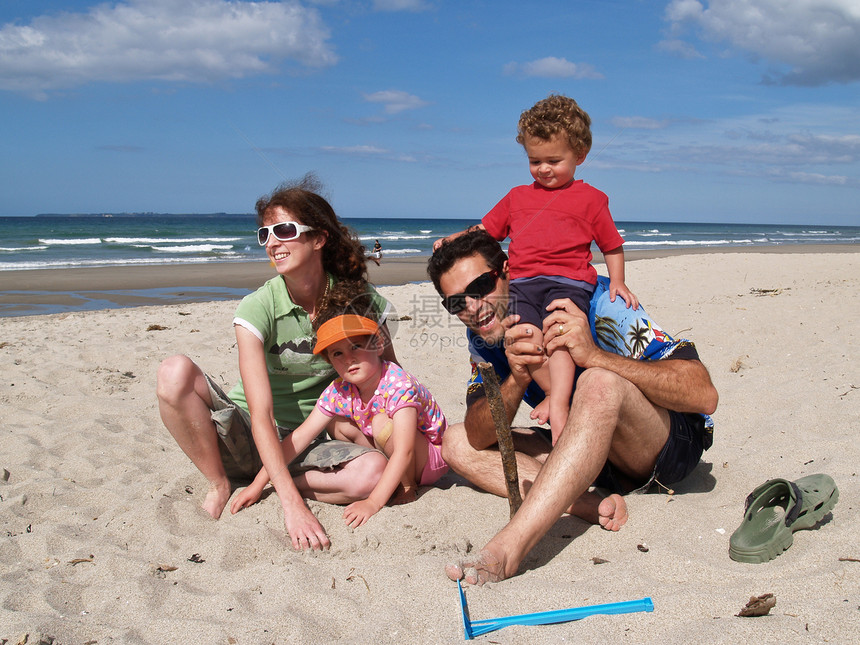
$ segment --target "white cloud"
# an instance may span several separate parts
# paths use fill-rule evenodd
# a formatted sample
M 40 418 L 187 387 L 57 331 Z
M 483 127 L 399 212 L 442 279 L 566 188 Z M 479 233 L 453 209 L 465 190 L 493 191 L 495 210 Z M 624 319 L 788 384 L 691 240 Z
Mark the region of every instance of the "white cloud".
M 424 11 L 429 9 L 430 5 L 422 0 L 374 0 L 373 5 L 374 10 L 378 11 L 391 12 L 403 11 L 418 12 Z
M 630 129 L 657 130 L 667 128 L 668 122 L 664 120 L 659 120 L 643 117 L 614 117 L 611 122 L 614 126 L 619 128 Z
M 860 134 L 853 134 L 860 119 L 860 108 L 815 103 L 786 105 L 766 112 L 705 120 L 673 117 L 660 120 L 638 117 L 618 117 L 612 121 L 613 126 L 627 128 L 601 148 L 599 158 L 593 160 L 592 167 L 632 171 L 695 174 L 702 176 L 759 178 L 771 183 L 816 185 L 848 190 L 860 188 Z M 595 147 L 601 146 L 604 139 L 596 138 Z M 666 126 L 661 128 L 648 128 L 649 124 Z
M 705 41 L 725 42 L 758 58 L 763 58 L 772 64 L 788 67 L 787 71 L 768 71 L 764 77 L 765 82 L 786 85 L 816 86 L 831 83 L 847 83 L 860 80 L 860 4 L 855 0 L 711 0 L 707 3 L 697 0 L 671 0 L 664 12 L 673 38 L 659 45 L 663 49 L 680 46 L 671 44 L 692 25 Z M 686 52 L 697 51 L 691 45 Z
M 826 175 L 818 173 L 796 172 L 785 173 L 775 172 L 770 174 L 771 177 L 778 180 L 782 179 L 787 182 L 816 185 L 837 186 L 845 186 L 849 184 L 848 177 L 841 175 Z
M 675 55 L 681 58 L 690 60 L 706 58 L 691 44 L 679 39 L 669 39 L 661 41 L 657 45 L 657 49 L 661 51 Z
M 384 104 L 384 111 L 388 114 L 396 114 L 406 110 L 418 109 L 429 104 L 416 96 L 403 91 L 395 90 L 387 90 L 363 95 L 363 98 L 368 102 Z
M 318 149 L 323 153 L 348 157 L 372 158 L 403 163 L 414 163 L 418 161 L 414 155 L 406 153 L 398 152 L 372 145 L 356 145 L 354 146 L 322 146 Z
M 9 22 L 0 28 L 0 88 L 44 96 L 45 91 L 99 81 L 120 82 L 147 80 L 190 82 L 209 82 L 277 71 L 280 61 L 291 59 L 309 67 L 321 67 L 335 64 L 337 58 L 328 42 L 329 35 L 316 10 L 303 7 L 296 2 L 231 2 L 224 0 L 129 0 L 114 4 L 99 4 L 82 13 L 62 13 L 37 17 L 24 26 Z
M 379 147 L 368 145 L 359 145 L 355 146 L 338 147 L 334 146 L 322 146 L 320 149 L 325 152 L 331 153 L 362 156 L 381 155 L 386 155 L 390 153 L 390 151 Z
M 571 62 L 563 58 L 551 57 L 546 57 L 531 62 L 519 63 L 514 62 L 506 64 L 503 69 L 507 75 L 519 75 L 527 77 L 562 78 L 579 78 L 600 79 L 605 77 L 599 73 L 591 65 Z

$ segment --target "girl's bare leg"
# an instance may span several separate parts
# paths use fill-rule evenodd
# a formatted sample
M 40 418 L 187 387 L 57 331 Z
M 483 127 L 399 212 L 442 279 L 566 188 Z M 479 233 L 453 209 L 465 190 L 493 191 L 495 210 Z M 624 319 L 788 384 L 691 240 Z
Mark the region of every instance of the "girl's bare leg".
M 406 471 L 401 479 L 402 491 L 397 491 L 392 498 L 390 503 L 395 504 L 409 503 L 417 498 L 417 487 L 428 459 L 428 439 L 416 429 L 416 434 L 413 453 L 413 461 L 411 467 Z M 393 420 L 387 415 L 382 413 L 375 416 L 372 420 L 372 425 L 374 432 L 374 438 L 385 436 L 381 445 L 377 441 L 377 448 L 383 451 L 389 458 L 393 453 L 396 446 L 396 439 L 390 431 L 389 424 L 393 424 Z
M 330 471 L 309 470 L 293 478 L 298 489 L 305 498 L 333 504 L 346 504 L 365 499 L 372 493 L 388 462 L 385 456 L 377 452 L 368 452 Z
M 200 368 L 189 357 L 178 355 L 164 360 L 158 368 L 156 390 L 162 421 L 177 443 L 209 482 L 209 489 L 202 506 L 213 518 L 219 518 L 231 494 L 231 487 L 221 460 L 216 430 L 210 415 L 211 402 L 208 385 Z
M 387 457 L 377 452 L 368 452 L 332 470 L 311 470 L 294 477 L 294 481 L 303 497 L 332 504 L 347 504 L 367 498 L 375 487 L 387 463 Z M 332 438 L 353 443 L 369 448 L 374 448 L 370 439 L 356 426 L 345 419 L 338 417 L 329 425 L 328 432 Z

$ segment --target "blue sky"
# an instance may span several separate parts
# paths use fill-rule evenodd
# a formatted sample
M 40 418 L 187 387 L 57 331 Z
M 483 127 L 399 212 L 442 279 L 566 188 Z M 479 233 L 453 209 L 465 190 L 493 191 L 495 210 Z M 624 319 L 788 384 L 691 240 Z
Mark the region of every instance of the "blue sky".
M 481 217 L 512 186 L 530 182 L 525 155 L 514 139 L 519 113 L 552 92 L 574 97 L 591 114 L 595 146 L 577 176 L 608 193 L 615 220 L 778 223 L 860 225 L 860 4 L 855 0 L 549 0 L 541 2 L 409 0 L 246 2 L 219 0 L 126 0 L 119 2 L 0 0 L 0 215 L 126 211 L 185 212 L 252 212 L 255 199 L 282 181 L 316 171 L 342 217 Z

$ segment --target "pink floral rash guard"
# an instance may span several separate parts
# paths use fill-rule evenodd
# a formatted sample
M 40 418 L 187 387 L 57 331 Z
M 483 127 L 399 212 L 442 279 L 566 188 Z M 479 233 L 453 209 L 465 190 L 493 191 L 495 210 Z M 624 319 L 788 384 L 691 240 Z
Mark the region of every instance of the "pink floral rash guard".
M 328 416 L 341 416 L 353 420 L 367 437 L 373 437 L 371 421 L 376 415 L 383 413 L 392 418 L 397 411 L 406 407 L 418 407 L 418 430 L 427 436 L 430 443 L 441 446 L 443 434 L 447 426 L 447 422 L 438 404 L 428 389 L 413 376 L 392 362 L 384 361 L 382 377 L 371 399 L 366 404 L 361 400 L 357 387 L 338 377 L 321 394 L 316 405 L 319 410 Z

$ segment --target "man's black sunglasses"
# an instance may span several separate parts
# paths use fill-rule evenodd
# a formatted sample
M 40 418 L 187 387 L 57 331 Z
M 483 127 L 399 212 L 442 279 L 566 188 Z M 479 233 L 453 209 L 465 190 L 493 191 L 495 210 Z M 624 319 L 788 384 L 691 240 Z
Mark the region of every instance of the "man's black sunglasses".
M 466 298 L 479 299 L 484 298 L 494 290 L 497 284 L 500 274 L 498 270 L 494 269 L 480 275 L 469 284 L 464 292 L 443 297 L 442 302 L 443 307 L 452 315 L 456 315 L 465 309 L 467 305 Z

